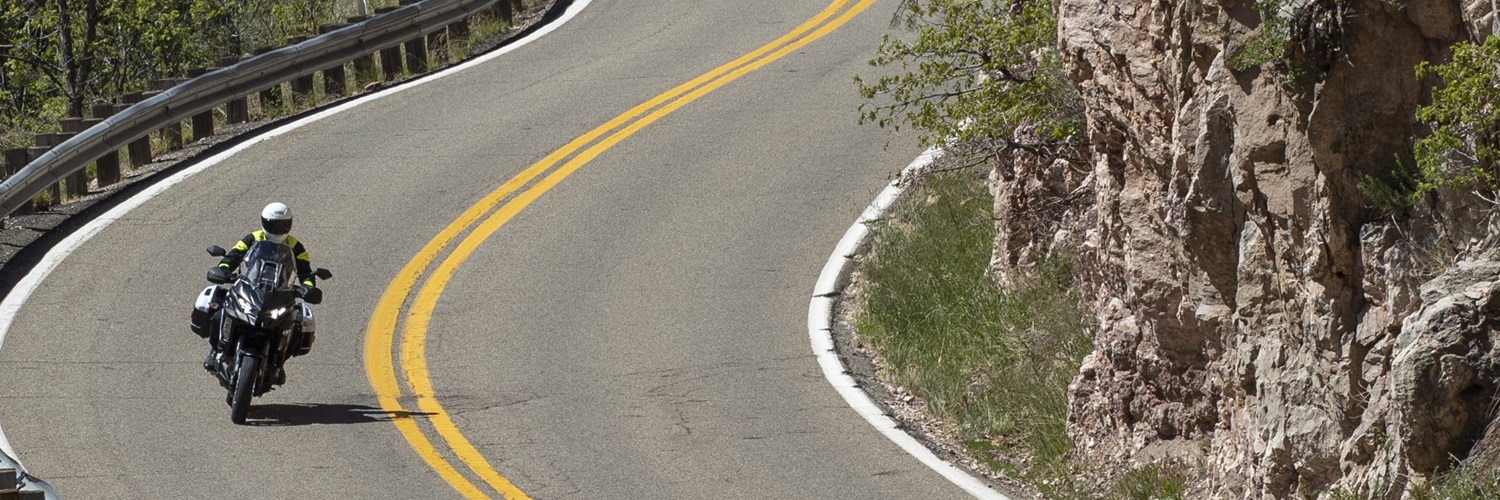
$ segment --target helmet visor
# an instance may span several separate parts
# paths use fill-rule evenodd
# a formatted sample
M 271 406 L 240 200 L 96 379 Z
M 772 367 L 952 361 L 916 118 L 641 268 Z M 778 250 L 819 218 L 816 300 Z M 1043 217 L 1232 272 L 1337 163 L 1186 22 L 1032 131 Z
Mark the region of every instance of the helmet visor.
M 289 233 L 292 223 L 292 219 L 285 219 L 275 220 L 262 218 L 262 224 L 263 228 L 267 233 L 279 235 L 284 235 Z

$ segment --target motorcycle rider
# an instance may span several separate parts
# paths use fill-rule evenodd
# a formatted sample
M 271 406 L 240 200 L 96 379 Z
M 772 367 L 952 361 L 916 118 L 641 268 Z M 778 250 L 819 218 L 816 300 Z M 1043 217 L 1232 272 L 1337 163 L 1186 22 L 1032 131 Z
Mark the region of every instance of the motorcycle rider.
M 313 289 L 316 285 L 316 277 L 310 262 L 309 254 L 301 241 L 290 235 L 293 217 L 287 205 L 280 202 L 274 202 L 265 206 L 261 213 L 261 230 L 253 231 L 228 250 L 217 266 L 208 271 L 210 282 L 226 282 L 239 266 L 250 246 L 257 242 L 267 240 L 291 247 L 296 260 L 297 274 L 303 285 Z M 203 364 L 205 370 L 213 372 L 220 352 L 219 335 L 209 335 L 210 351 Z M 284 381 L 285 374 L 283 370 L 277 374 L 278 380 Z

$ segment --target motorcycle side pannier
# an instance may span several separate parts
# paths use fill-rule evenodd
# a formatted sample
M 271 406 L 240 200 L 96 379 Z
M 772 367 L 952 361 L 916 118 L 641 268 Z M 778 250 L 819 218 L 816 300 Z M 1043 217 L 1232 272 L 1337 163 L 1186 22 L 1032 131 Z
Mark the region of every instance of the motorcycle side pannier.
M 311 308 L 303 303 L 298 303 L 298 320 L 292 331 L 291 344 L 289 348 L 292 356 L 302 356 L 310 353 L 316 337 L 316 323 Z
M 193 333 L 203 338 L 207 338 L 212 332 L 210 325 L 214 311 L 221 302 L 223 298 L 225 290 L 217 286 L 208 286 L 196 298 L 194 309 L 190 312 L 190 328 Z

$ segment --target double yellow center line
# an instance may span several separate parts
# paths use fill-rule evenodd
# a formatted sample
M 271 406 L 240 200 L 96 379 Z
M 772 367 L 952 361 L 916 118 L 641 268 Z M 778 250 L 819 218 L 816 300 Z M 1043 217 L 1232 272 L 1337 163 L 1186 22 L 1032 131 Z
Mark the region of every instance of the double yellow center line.
M 488 238 L 524 208 L 589 161 L 641 129 L 706 94 L 791 53 L 833 31 L 868 7 L 875 0 L 836 0 L 816 16 L 771 43 L 642 103 L 563 146 L 501 185 L 465 211 L 422 248 L 398 273 L 381 297 L 367 327 L 364 354 L 368 376 L 383 410 L 394 416 L 393 422 L 412 447 L 435 471 L 467 499 L 491 498 L 473 479 L 477 479 L 502 496 L 511 500 L 529 498 L 493 468 L 457 427 L 435 397 L 425 358 L 425 342 L 433 309 L 456 269 Z M 417 402 L 415 411 L 404 406 L 399 399 L 409 395 Z M 462 235 L 462 240 L 434 267 L 432 263 Z M 468 470 L 464 473 L 448 457 L 456 457 Z M 429 440 L 429 431 L 441 438 L 441 445 Z

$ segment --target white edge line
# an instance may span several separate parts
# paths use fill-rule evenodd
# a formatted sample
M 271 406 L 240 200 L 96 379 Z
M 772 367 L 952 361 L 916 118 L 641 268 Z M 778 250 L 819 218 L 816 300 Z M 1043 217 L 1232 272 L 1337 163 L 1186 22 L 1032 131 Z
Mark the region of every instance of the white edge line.
M 832 284 L 841 282 L 848 273 L 850 257 L 870 234 L 867 224 L 880 219 L 903 190 L 900 182 L 914 172 L 928 166 L 941 154 L 941 150 L 932 148 L 920 155 L 902 171 L 901 175 L 881 192 L 839 242 L 820 275 L 809 308 L 808 318 L 809 338 L 825 377 L 850 406 L 879 431 L 909 454 L 975 497 L 988 500 L 1010 500 L 1007 496 L 993 489 L 974 476 L 937 456 L 929 449 L 899 427 L 897 423 L 880 408 L 856 382 L 839 359 L 833 343 L 831 325 L 833 299 L 826 295 L 838 291 L 831 289 Z
M 506 46 L 449 68 L 349 101 L 276 128 L 266 133 L 247 140 L 152 185 L 111 209 L 68 236 L 49 251 L 0 303 L 0 348 L 17 313 L 46 277 L 68 256 L 96 234 L 134 209 L 160 194 L 170 187 L 254 145 L 363 104 L 421 85 L 426 84 L 501 56 L 539 39 L 569 21 L 590 4 L 592 0 L 574 0 L 563 15 L 529 35 Z M 15 460 L 24 473 L 25 467 L 0 428 L 0 451 Z

